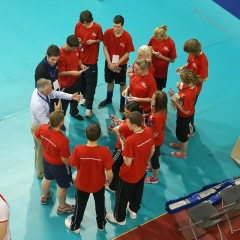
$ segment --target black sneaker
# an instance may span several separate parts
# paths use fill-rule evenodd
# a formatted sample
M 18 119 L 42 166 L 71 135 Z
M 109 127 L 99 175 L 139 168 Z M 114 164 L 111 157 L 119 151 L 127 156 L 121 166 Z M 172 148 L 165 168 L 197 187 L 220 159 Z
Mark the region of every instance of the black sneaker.
M 97 223 L 98 227 L 99 232 L 100 231 L 103 231 L 105 229 L 106 221 L 105 219 L 104 222 Z
M 80 121 L 84 120 L 84 118 L 80 115 L 79 114 L 75 115 L 70 114 L 70 115 Z
M 60 127 L 61 132 L 62 131 L 66 131 L 66 128 L 64 124 Z
M 112 100 L 105 99 L 105 100 L 101 102 L 98 106 L 99 110 L 101 108 L 104 108 L 107 104 L 112 103 Z
M 119 110 L 121 114 L 124 114 L 125 108 L 125 104 L 120 104 L 120 109 Z

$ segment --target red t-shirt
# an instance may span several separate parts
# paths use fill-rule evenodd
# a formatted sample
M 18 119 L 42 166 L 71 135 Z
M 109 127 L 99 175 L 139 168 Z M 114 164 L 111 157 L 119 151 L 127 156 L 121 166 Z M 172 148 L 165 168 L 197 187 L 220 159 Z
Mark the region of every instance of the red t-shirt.
M 188 62 L 187 69 L 189 69 L 193 70 L 196 74 L 200 76 L 201 79 L 206 79 L 208 76 L 208 60 L 205 54 L 202 52 L 203 53 L 198 56 L 194 56 L 190 54 L 189 54 L 187 62 Z M 197 94 L 198 96 L 201 91 L 202 87 L 202 82 L 199 82 L 197 85 Z
M 127 138 L 133 134 L 133 131 L 129 129 L 129 128 L 126 122 L 126 118 L 123 123 L 120 125 L 119 130 L 118 129 L 120 135 L 126 140 Z M 117 149 L 121 149 L 121 147 L 122 147 L 120 142 L 118 139 L 116 142 L 116 147 Z
M 82 45 L 83 49 L 82 54 L 82 62 L 85 64 L 93 64 L 97 63 L 98 60 L 99 48 L 100 43 L 96 43 L 89 45 L 85 42 L 91 39 L 92 40 L 103 40 L 103 35 L 101 26 L 98 23 L 94 22 L 93 21 L 93 25 L 89 28 L 84 27 L 84 25 L 80 22 L 78 22 L 75 27 L 74 35 L 80 38 L 81 40 Z
M 56 165 L 63 165 L 64 163 L 61 158 L 67 158 L 71 155 L 69 147 L 69 141 L 67 137 L 60 131 L 54 131 L 56 130 L 49 129 L 47 124 L 43 124 L 35 130 L 34 135 L 42 140 L 43 151 L 43 155 L 46 161 L 51 164 Z
M 109 149 L 103 146 L 89 147 L 85 145 L 81 145 L 74 147 L 70 161 L 71 166 L 77 167 L 77 176 L 75 181 L 77 189 L 90 193 L 98 192 L 104 185 L 106 181 L 105 168 L 107 172 L 112 169 L 113 160 Z
M 164 131 L 166 124 L 167 115 L 164 113 L 156 113 L 155 115 L 155 109 L 152 109 L 149 115 L 147 126 L 151 128 L 154 134 L 155 131 L 156 132 L 159 134 L 154 138 L 155 144 L 155 146 L 160 146 L 163 144 L 164 140 Z
M 59 73 L 65 71 L 71 71 L 76 70 L 74 71 L 79 71 L 79 60 L 83 59 L 82 58 L 82 53 L 79 47 L 76 50 L 72 51 L 67 51 L 61 47 L 60 50 L 60 55 L 58 63 L 58 71 Z M 67 75 L 69 76 L 62 76 L 58 75 L 58 78 L 60 87 L 65 88 L 67 88 L 71 86 L 76 80 L 80 76 Z
M 116 37 L 114 34 L 114 30 L 112 27 L 111 29 L 107 29 L 104 33 L 103 41 L 105 48 L 106 46 L 110 57 L 111 63 L 113 55 L 119 55 L 119 60 L 126 52 L 131 53 L 129 52 L 134 52 L 134 48 L 131 36 L 130 35 L 125 29 L 120 37 Z M 129 58 L 128 58 L 122 62 L 121 65 L 123 65 L 127 63 Z
M 169 58 L 174 59 L 177 57 L 175 45 L 174 41 L 169 37 L 165 40 L 163 41 L 159 41 L 154 37 L 152 37 L 149 42 L 148 45 L 148 46 L 152 46 L 152 48 L 155 52 L 159 52 L 165 57 Z M 152 62 L 154 69 L 154 76 L 158 78 L 167 78 L 168 68 L 169 62 L 167 62 L 163 60 L 158 58 L 153 54 L 152 57 Z
M 130 136 L 126 139 L 126 142 L 123 150 L 122 155 L 129 158 L 133 158 L 132 163 L 130 166 L 126 166 L 125 163 L 122 164 L 119 175 L 124 181 L 131 183 L 136 183 L 144 176 L 151 149 L 154 144 L 154 140 L 152 131 L 150 128 L 146 127 L 147 128 L 144 128 L 142 133 L 135 133 Z
M 189 89 L 188 86 L 184 85 L 183 85 L 182 89 L 179 89 L 179 93 L 180 99 L 183 103 L 183 109 L 186 111 L 191 111 L 187 115 L 183 113 L 178 109 L 177 110 L 177 114 L 181 117 L 189 117 L 193 115 L 194 113 L 194 106 L 196 98 L 197 91 L 197 87 L 193 88 L 194 89 Z
M 148 74 L 144 76 L 136 75 L 138 74 L 134 73 L 133 74 L 130 80 L 129 87 L 129 92 L 131 96 L 141 98 L 148 98 L 146 97 L 152 98 L 154 92 L 155 93 L 157 89 L 156 82 L 153 76 L 148 72 Z M 149 111 L 151 107 L 151 103 L 149 102 L 139 102 L 139 104 L 142 108 L 144 112 L 145 112 Z

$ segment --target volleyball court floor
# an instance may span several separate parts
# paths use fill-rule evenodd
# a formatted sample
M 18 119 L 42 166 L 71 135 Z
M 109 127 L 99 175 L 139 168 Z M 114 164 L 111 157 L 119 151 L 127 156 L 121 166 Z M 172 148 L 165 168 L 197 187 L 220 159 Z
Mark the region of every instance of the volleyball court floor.
M 239 136 L 240 68 L 240 61 L 238 57 L 240 50 L 240 23 L 238 18 L 213 1 L 207 0 L 200 1 L 180 0 L 170 1 L 164 0 L 134 1 L 98 1 L 90 0 L 86 2 L 73 0 L 64 3 L 56 0 L 48 1 L 22 1 L 10 0 L 2 3 L 0 9 L 1 47 L 0 51 L 1 59 L 0 98 L 1 102 L 0 113 L 0 191 L 9 201 L 11 208 L 10 226 L 12 233 L 12 239 L 24 240 L 59 239 L 111 239 L 159 216 L 165 213 L 165 205 L 166 201 L 182 197 L 199 190 L 205 185 L 220 182 L 239 175 L 239 166 L 230 158 L 230 154 Z M 72 34 L 80 12 L 87 9 L 91 11 L 95 21 L 101 25 L 104 31 L 112 26 L 112 20 L 114 16 L 120 14 L 125 18 L 125 28 L 132 36 L 135 48 L 135 52 L 130 54 L 130 65 L 134 62 L 136 55 L 136 51 L 142 44 L 147 44 L 155 28 L 166 23 L 168 27 L 168 35 L 175 41 L 178 57 L 174 63 L 170 64 L 166 92 L 169 87 L 175 89 L 175 84 L 179 79 L 174 69 L 186 63 L 187 55 L 182 48 L 184 42 L 192 37 L 198 39 L 202 44 L 209 61 L 209 76 L 208 81 L 204 83 L 203 89 L 197 103 L 195 120 L 196 132 L 195 136 L 189 140 L 188 155 L 187 159 L 176 159 L 171 156 L 169 143 L 175 140 L 175 128 L 176 112 L 169 110 L 165 135 L 165 141 L 161 149 L 161 169 L 159 177 L 160 181 L 157 185 L 145 185 L 142 203 L 137 219 L 132 221 L 127 214 L 127 226 L 118 226 L 108 223 L 104 232 L 98 232 L 95 217 L 95 210 L 93 198 L 89 200 L 82 224 L 80 235 L 76 235 L 68 231 L 64 225 L 64 220 L 67 215 L 57 215 L 56 183 L 53 184 L 53 195 L 46 206 L 42 206 L 39 202 L 41 192 L 40 187 L 41 180 L 37 179 L 34 167 L 34 155 L 33 140 L 30 133 L 30 120 L 29 106 L 32 92 L 34 88 L 34 69 L 43 58 L 49 45 L 54 43 L 60 47 L 64 44 L 67 37 Z M 102 136 L 98 143 L 114 149 L 115 138 L 107 129 L 110 113 L 116 114 L 119 118 L 119 87 L 115 87 L 113 105 L 103 109 L 97 109 L 98 103 L 104 99 L 106 94 L 106 87 L 103 74 L 104 58 L 101 45 L 99 60 L 99 74 L 92 118 L 79 122 L 67 115 L 65 120 L 67 129 L 66 135 L 70 140 L 71 151 L 77 144 L 87 143 L 84 134 L 87 124 L 95 122 L 99 123 L 102 129 Z M 107 211 L 112 211 L 115 203 L 115 195 L 106 192 L 106 205 Z M 68 190 L 67 202 L 74 204 L 74 186 Z M 80 105 L 80 114 L 84 114 L 85 108 Z

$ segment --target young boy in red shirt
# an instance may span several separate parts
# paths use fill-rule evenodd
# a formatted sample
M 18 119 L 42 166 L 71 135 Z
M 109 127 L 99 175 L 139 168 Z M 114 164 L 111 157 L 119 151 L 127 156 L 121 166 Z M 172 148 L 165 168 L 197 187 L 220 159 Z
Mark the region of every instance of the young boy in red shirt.
M 142 117 L 141 113 L 135 111 L 129 113 L 127 117 L 127 124 L 129 129 L 133 131 L 133 134 L 127 138 L 124 147 L 122 154 L 124 161 L 121 167 L 117 184 L 116 195 L 116 201 L 114 211 L 114 213 L 107 213 L 106 217 L 110 222 L 119 224 L 120 225 L 126 225 L 126 208 L 130 214 L 131 219 L 135 219 L 137 216 L 137 212 L 140 208 L 142 197 L 144 185 L 144 181 L 146 173 L 146 168 L 148 161 L 152 156 L 155 149 L 153 133 L 151 129 L 147 127 L 143 129 L 142 126 Z
M 64 113 L 62 110 L 58 110 L 51 113 L 49 117 L 49 124 L 44 124 L 35 130 L 33 136 L 43 147 L 43 157 L 44 177 L 41 184 L 42 190 L 42 194 L 40 202 L 42 204 L 46 204 L 47 200 L 52 194 L 50 187 L 52 180 L 55 179 L 58 185 L 58 197 L 59 205 L 57 211 L 60 214 L 68 212 L 73 212 L 74 208 L 74 205 L 70 205 L 66 203 L 67 188 L 71 187 L 73 183 L 71 169 L 69 165 L 69 160 L 70 155 L 69 142 L 68 138 L 62 133 L 60 129 L 64 122 Z
M 82 53 L 79 47 L 79 42 L 78 37 L 74 35 L 70 35 L 67 39 L 65 44 L 60 48 L 60 57 L 58 63 L 58 78 L 60 89 L 65 92 L 75 94 L 73 93 L 79 92 L 79 78 L 82 72 L 82 70 L 86 68 L 86 66 L 82 64 Z M 79 102 L 66 100 L 62 100 L 62 109 L 66 115 L 66 111 L 70 102 L 70 115 L 81 121 L 85 119 L 79 114 L 78 103 Z
M 69 218 L 65 219 L 65 223 L 66 227 L 76 233 L 80 233 L 80 225 L 82 221 L 84 213 L 90 193 L 92 193 L 95 201 L 97 219 L 98 230 L 103 231 L 105 227 L 106 222 L 105 217 L 106 213 L 105 204 L 105 190 L 104 186 L 113 179 L 112 166 L 113 162 L 110 150 L 106 147 L 102 146 L 98 146 L 97 141 L 101 134 L 101 130 L 98 124 L 90 124 L 86 129 L 86 136 L 88 140 L 87 145 L 80 145 L 75 147 L 72 154 L 70 162 L 73 167 L 77 168 L 77 176 L 75 181 L 76 185 L 76 205 L 74 213 L 70 220 Z M 106 180 L 105 169 L 107 176 L 107 182 Z
M 134 52 L 134 48 L 131 36 L 127 31 L 123 29 L 124 27 L 124 18 L 120 15 L 116 15 L 113 20 L 113 28 L 108 29 L 104 32 L 103 41 L 103 47 L 105 58 L 106 58 L 104 71 L 105 75 L 105 81 L 107 84 L 107 98 L 98 104 L 98 108 L 103 108 L 110 103 L 112 103 L 113 92 L 115 83 L 120 85 L 120 95 L 126 88 L 126 75 L 127 63 L 129 59 L 130 52 Z M 120 96 L 120 113 L 124 114 L 125 98 L 126 97 Z

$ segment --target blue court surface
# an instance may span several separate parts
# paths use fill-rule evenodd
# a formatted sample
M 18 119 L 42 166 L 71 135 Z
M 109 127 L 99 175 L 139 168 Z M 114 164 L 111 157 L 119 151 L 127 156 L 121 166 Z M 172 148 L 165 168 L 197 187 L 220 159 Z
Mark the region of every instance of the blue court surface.
M 74 0 L 64 1 L 50 0 L 34 1 L 26 0 L 22 1 L 8 0 L 1 3 L 0 13 L 1 45 L 0 53 L 1 59 L 0 70 L 1 74 L 0 83 L 0 160 L 0 192 L 8 199 L 11 209 L 10 227 L 12 232 L 12 239 L 23 240 L 82 239 L 87 240 L 100 239 L 111 239 L 129 230 L 164 213 L 166 201 L 182 197 L 199 190 L 205 185 L 223 181 L 230 178 L 240 175 L 239 165 L 231 159 L 230 154 L 240 134 L 239 120 L 240 116 L 239 108 L 240 98 L 240 60 L 238 55 L 240 51 L 240 23 L 239 16 L 227 8 L 218 5 L 219 1 L 178 0 L 118 1 L 98 0 L 78 1 Z M 169 111 L 165 133 L 165 141 L 161 149 L 161 168 L 159 176 L 160 180 L 157 185 L 145 185 L 142 203 L 137 219 L 133 220 L 127 215 L 127 226 L 118 226 L 108 223 L 103 233 L 97 230 L 94 201 L 90 197 L 81 227 L 80 235 L 76 235 L 65 228 L 64 221 L 68 214 L 58 215 L 56 211 L 57 207 L 56 187 L 53 183 L 53 195 L 46 205 L 42 206 L 39 202 L 41 191 L 40 185 L 41 180 L 36 178 L 34 163 L 34 145 L 30 130 L 31 119 L 29 109 L 31 95 L 34 88 L 34 72 L 37 65 L 45 55 L 47 47 L 52 43 L 62 47 L 68 35 L 73 34 L 73 30 L 79 18 L 80 12 L 87 9 L 91 11 L 95 21 L 99 23 L 104 31 L 112 26 L 113 16 L 120 14 L 125 18 L 124 28 L 130 33 L 133 39 L 135 50 L 130 56 L 130 65 L 136 58 L 136 51 L 142 44 L 147 44 L 152 35 L 155 28 L 164 24 L 168 26 L 168 35 L 175 41 L 178 55 L 175 63 L 170 64 L 166 91 L 170 87 L 174 89 L 179 77 L 175 72 L 176 68 L 185 64 L 187 59 L 187 55 L 182 48 L 184 42 L 191 38 L 196 38 L 202 43 L 203 49 L 208 58 L 209 64 L 209 78 L 203 85 L 203 89 L 197 103 L 195 119 L 196 131 L 195 136 L 189 140 L 188 153 L 187 159 L 176 159 L 171 156 L 169 143 L 175 140 L 176 112 Z M 65 119 L 67 130 L 66 135 L 70 140 L 71 151 L 77 144 L 84 144 L 86 140 L 84 135 L 86 126 L 90 123 L 98 122 L 102 129 L 102 136 L 99 143 L 108 147 L 113 151 L 115 143 L 115 137 L 107 130 L 110 112 L 120 117 L 119 111 L 119 86 L 115 87 L 113 105 L 103 109 L 97 109 L 99 102 L 105 99 L 106 89 L 103 72 L 104 66 L 104 57 L 101 43 L 101 47 L 98 65 L 99 69 L 98 82 L 93 109 L 93 117 L 80 122 L 72 118 L 67 114 Z M 116 196 L 106 191 L 106 210 L 112 212 Z M 74 205 L 74 186 L 68 190 L 68 202 Z M 84 115 L 85 107 L 80 106 L 80 113 Z M 236 3 L 233 8 L 240 8 L 236 1 L 231 1 Z M 148 239 L 154 239 L 153 235 Z

